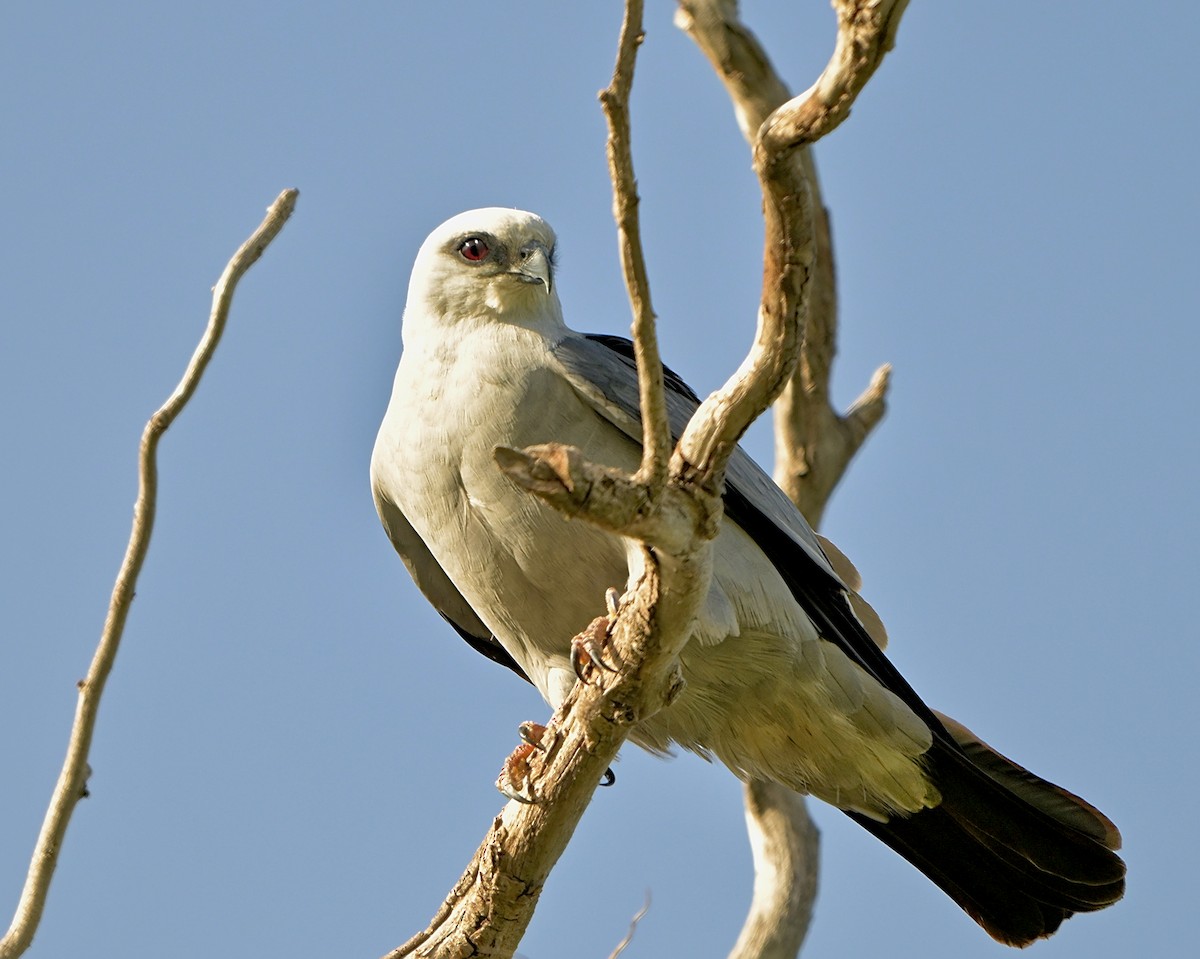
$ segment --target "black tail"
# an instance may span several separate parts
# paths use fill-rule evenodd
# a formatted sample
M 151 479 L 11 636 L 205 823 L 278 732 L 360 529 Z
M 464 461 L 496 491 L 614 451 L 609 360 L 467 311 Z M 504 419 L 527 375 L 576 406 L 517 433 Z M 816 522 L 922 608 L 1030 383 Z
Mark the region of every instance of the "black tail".
M 1024 946 L 1053 933 L 1064 920 L 1076 912 L 1095 911 L 1118 901 L 1124 893 L 1125 864 L 1114 851 L 1120 847 L 1120 832 L 1102 813 L 1072 793 L 1037 777 L 991 749 L 955 721 L 939 716 L 959 747 L 938 740 L 928 754 L 928 771 L 944 797 L 938 807 L 882 823 L 854 813 L 849 815 L 927 875 L 994 938 L 1009 945 Z

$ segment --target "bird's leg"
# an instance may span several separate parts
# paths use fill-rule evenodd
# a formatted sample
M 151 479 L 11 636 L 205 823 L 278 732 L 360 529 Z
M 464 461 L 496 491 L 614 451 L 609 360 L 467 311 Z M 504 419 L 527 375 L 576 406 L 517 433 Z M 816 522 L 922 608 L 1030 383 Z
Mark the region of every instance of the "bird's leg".
M 535 751 L 545 751 L 542 740 L 547 730 L 545 725 L 527 720 L 519 725 L 518 732 L 522 742 L 505 761 L 496 785 L 500 792 L 508 798 L 522 803 L 531 804 L 539 801 L 532 784 L 532 771 L 529 760 Z
M 547 729 L 545 725 L 531 721 L 525 721 L 520 724 L 518 728 L 518 734 L 524 743 L 533 747 L 537 750 L 544 750 L 541 741 Z
M 518 726 L 518 733 L 522 742 L 505 761 L 496 783 L 498 790 L 509 799 L 526 804 L 538 803 L 540 799 L 532 787 L 532 770 L 529 760 L 535 752 L 547 750 L 542 741 L 548 726 L 531 721 L 525 721 Z M 600 785 L 606 787 L 615 784 L 615 773 L 609 768 L 605 772 Z
M 611 588 L 606 591 L 606 615 L 595 619 L 571 640 L 571 662 L 577 678 L 586 684 L 596 678 L 597 671 L 617 672 L 617 666 L 612 663 L 615 653 L 611 640 L 611 630 L 619 611 L 619 593 Z M 529 805 L 541 801 L 533 788 L 531 759 L 535 752 L 547 749 L 542 742 L 547 730 L 545 725 L 527 720 L 519 725 L 518 732 L 522 742 L 505 761 L 496 783 L 498 790 L 509 799 Z M 606 770 L 601 785 L 610 787 L 616 780 L 611 768 Z
M 619 595 L 615 589 L 609 588 L 606 592 L 606 602 L 607 616 L 596 618 L 580 633 L 573 638 L 571 644 L 573 669 L 578 679 L 586 684 L 594 677 L 593 668 L 609 672 L 616 672 L 618 668 L 609 661 L 614 652 L 611 642 L 611 630 L 619 611 Z
M 497 789 L 509 799 L 526 804 L 534 804 L 539 800 L 533 788 L 529 758 L 539 747 L 529 743 L 521 743 L 505 761 L 496 783 Z

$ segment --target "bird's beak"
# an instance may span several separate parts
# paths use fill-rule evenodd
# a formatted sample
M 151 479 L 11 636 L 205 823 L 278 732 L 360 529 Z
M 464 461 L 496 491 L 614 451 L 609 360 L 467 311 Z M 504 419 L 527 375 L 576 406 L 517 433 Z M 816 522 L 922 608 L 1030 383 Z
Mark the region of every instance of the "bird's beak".
M 552 291 L 552 272 L 549 254 L 545 247 L 540 243 L 535 242 L 522 247 L 519 253 L 519 261 L 514 274 L 524 281 L 529 283 L 540 282 L 544 285 L 544 290 L 547 295 Z

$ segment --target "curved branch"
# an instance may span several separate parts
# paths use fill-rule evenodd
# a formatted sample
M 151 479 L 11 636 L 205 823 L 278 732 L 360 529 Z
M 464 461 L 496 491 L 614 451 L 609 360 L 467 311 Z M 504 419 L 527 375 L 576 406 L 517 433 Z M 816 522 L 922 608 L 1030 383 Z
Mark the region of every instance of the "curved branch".
M 819 525 L 829 498 L 856 452 L 885 413 L 890 367 L 881 365 L 860 397 L 843 416 L 830 405 L 830 374 L 836 349 L 837 303 L 829 213 L 821 202 L 819 180 L 811 152 L 798 147 L 793 161 L 801 167 L 812 195 L 813 237 L 817 251 L 800 364 L 776 405 L 776 480 L 815 527 Z M 676 22 L 706 55 L 730 96 L 740 129 L 752 147 L 763 124 L 777 110 L 802 112 L 804 98 L 819 100 L 833 90 L 860 89 L 893 41 L 905 3 L 878 6 L 866 19 L 874 18 L 874 32 L 863 38 L 859 8 L 870 10 L 870 4 L 839 3 L 840 36 L 852 34 L 856 39 L 840 39 L 833 59 L 812 91 L 794 100 L 755 35 L 738 20 L 738 4 L 732 0 L 679 0 Z M 854 50 L 863 50 L 859 64 L 849 55 Z M 844 101 L 842 119 L 852 101 Z
M 906 0 L 835 0 L 839 28 L 833 57 L 811 89 L 777 107 L 764 118 L 751 137 L 754 166 L 763 192 L 765 228 L 763 293 L 755 341 L 747 360 L 730 381 L 705 402 L 680 441 L 683 459 L 699 468 L 715 457 L 726 456 L 756 416 L 779 395 L 798 364 L 799 348 L 795 338 L 803 328 L 818 275 L 817 222 L 819 205 L 812 168 L 796 158 L 802 148 L 830 132 L 848 116 L 852 104 L 891 47 Z M 739 121 L 747 131 L 769 102 L 785 89 L 777 77 L 764 84 L 765 88 L 748 97 L 748 77 L 770 77 L 769 62 L 761 48 L 741 26 L 705 46 L 738 105 Z M 700 34 L 700 24 L 736 24 L 736 3 L 681 3 L 683 24 Z M 749 69 L 744 72 L 731 69 L 736 50 Z M 707 421 L 716 415 L 725 423 L 722 429 L 712 429 Z
M 66 757 L 37 840 L 25 884 L 11 926 L 0 943 L 0 959 L 12 959 L 25 953 L 36 933 L 70 818 L 79 800 L 87 795 L 86 785 L 90 770 L 87 761 L 104 686 L 113 666 L 148 547 L 155 517 L 158 479 L 156 455 L 159 440 L 191 398 L 217 346 L 224 329 L 237 282 L 258 259 L 286 222 L 294 208 L 299 191 L 288 189 L 275 200 L 262 223 L 232 257 L 215 287 L 209 322 L 178 386 L 145 425 L 139 448 L 139 493 L 135 503 L 132 532 L 114 587 L 102 633 L 86 677 L 78 683 L 79 699 L 69 739 Z
M 754 887 L 750 911 L 728 959 L 794 959 L 799 952 L 810 923 L 817 889 L 819 862 L 819 834 L 807 811 L 803 796 L 775 783 L 753 780 L 743 785 L 747 825 L 755 871 Z
M 821 204 L 819 179 L 811 151 L 800 146 L 791 152 L 791 164 L 805 181 L 810 200 L 815 263 L 810 281 L 807 319 L 799 364 L 775 406 L 776 480 L 816 528 L 830 496 L 857 450 L 884 413 L 889 367 L 881 367 L 862 396 L 843 418 L 830 404 L 830 374 L 836 349 L 837 305 L 834 259 L 828 210 Z M 810 923 L 815 897 L 819 837 L 802 798 L 770 783 L 752 782 L 745 785 L 746 816 L 755 860 L 755 883 L 749 915 L 729 959 L 792 957 L 798 953 Z M 740 22 L 737 0 L 679 0 L 675 21 L 705 54 L 731 99 L 740 130 L 753 148 L 766 119 L 791 100 L 791 93 L 753 33 Z M 840 4 L 838 49 L 821 80 L 826 80 L 852 44 L 843 39 L 855 17 L 845 15 L 851 5 Z M 886 26 L 876 33 L 879 50 L 891 48 L 904 3 L 885 15 Z M 805 223 L 796 221 L 791 227 L 802 237 Z M 877 66 L 882 53 L 869 60 Z
M 838 33 L 834 53 L 817 81 L 806 91 L 779 107 L 765 121 L 755 137 L 769 161 L 781 158 L 789 151 L 814 142 L 830 132 L 846 119 L 855 100 L 894 45 L 896 33 L 908 0 L 832 0 L 838 19 Z

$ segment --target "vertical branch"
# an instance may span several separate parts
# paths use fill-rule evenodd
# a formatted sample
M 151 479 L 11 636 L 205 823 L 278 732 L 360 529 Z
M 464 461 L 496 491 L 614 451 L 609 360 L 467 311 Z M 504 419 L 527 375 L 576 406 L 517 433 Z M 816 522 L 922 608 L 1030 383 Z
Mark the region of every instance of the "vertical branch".
M 135 503 L 132 531 L 114 587 L 101 636 L 86 677 L 78 683 L 79 697 L 64 764 L 53 792 L 11 926 L 0 943 L 0 959 L 14 959 L 26 951 L 36 933 L 70 818 L 79 800 L 87 795 L 88 757 L 104 686 L 113 666 L 149 544 L 156 512 L 158 476 L 156 454 L 159 441 L 192 396 L 223 334 L 237 282 L 259 258 L 290 217 L 299 191 L 285 189 L 270 207 L 264 220 L 233 256 L 216 285 L 209 322 L 178 386 L 145 426 L 139 448 L 139 492 Z
M 811 191 L 815 265 L 800 363 L 775 407 L 776 479 L 814 527 L 818 526 L 829 498 L 853 457 L 885 412 L 890 365 L 880 366 L 862 394 L 845 414 L 839 414 L 830 404 L 830 377 L 836 349 L 837 299 L 829 212 L 823 205 L 816 166 L 811 151 L 802 147 L 792 155 Z M 687 33 L 707 57 L 731 98 L 739 127 L 752 147 L 763 124 L 791 95 L 756 36 L 738 20 L 738 4 L 729 0 L 679 0 L 675 24 Z M 903 4 L 897 4 L 881 34 L 881 47 L 890 48 Z M 839 4 L 840 20 L 853 22 L 854 14 L 845 3 Z
M 809 203 L 790 226 L 792 235 L 811 243 L 815 259 L 809 284 L 806 321 L 799 363 L 775 406 L 776 480 L 814 526 L 819 524 L 830 495 L 859 447 L 884 414 L 889 366 L 879 368 L 865 392 L 843 417 L 830 404 L 830 376 L 836 348 L 837 304 L 834 261 L 829 214 L 822 202 L 819 181 L 811 151 L 800 143 L 788 152 L 793 175 L 802 179 Z M 729 959 L 784 959 L 798 954 L 810 923 L 816 894 L 819 835 L 801 798 L 771 783 L 749 782 L 744 788 L 747 822 L 755 863 L 755 879 L 751 910 Z M 754 34 L 739 21 L 737 0 L 679 0 L 675 21 L 704 53 L 729 94 L 739 127 L 758 159 L 763 126 L 792 96 Z M 905 3 L 881 4 L 880 19 L 860 5 L 835 0 L 839 16 L 839 42 L 830 66 L 805 98 L 817 104 L 837 101 L 829 92 L 854 94 L 891 46 Z M 856 22 L 871 23 L 867 43 L 854 42 Z M 849 65 L 846 50 L 859 51 L 858 63 Z M 768 230 L 768 259 L 773 239 Z
M 622 268 L 633 314 L 632 336 L 639 373 L 639 387 L 643 428 L 643 454 L 638 476 L 646 481 L 652 491 L 661 489 L 666 479 L 671 440 L 664 397 L 662 365 L 657 342 L 655 318 L 651 304 L 648 278 L 641 246 L 638 207 L 640 202 L 632 163 L 629 106 L 637 50 L 644 39 L 642 24 L 643 0 L 629 0 L 625 6 L 613 76 L 609 87 L 599 94 L 608 129 L 606 152 L 613 191 L 613 215 L 617 226 Z
M 752 900 L 747 917 L 728 959 L 793 959 L 799 953 L 810 924 L 817 890 L 819 863 L 819 834 L 807 811 L 804 797 L 776 783 L 752 780 L 743 786 L 747 825 L 755 872 Z

